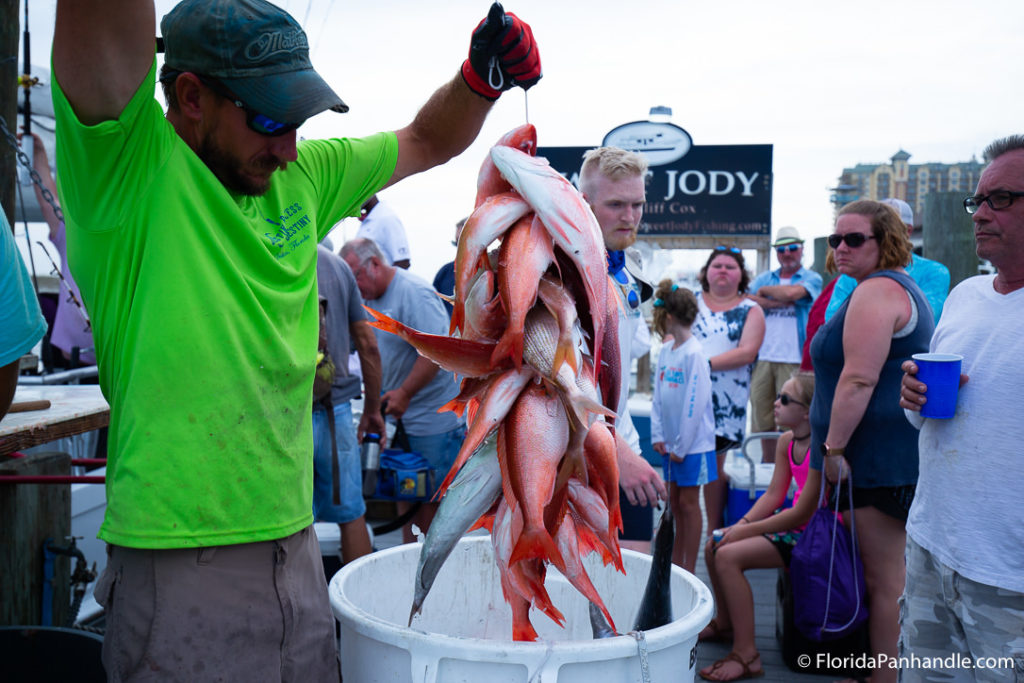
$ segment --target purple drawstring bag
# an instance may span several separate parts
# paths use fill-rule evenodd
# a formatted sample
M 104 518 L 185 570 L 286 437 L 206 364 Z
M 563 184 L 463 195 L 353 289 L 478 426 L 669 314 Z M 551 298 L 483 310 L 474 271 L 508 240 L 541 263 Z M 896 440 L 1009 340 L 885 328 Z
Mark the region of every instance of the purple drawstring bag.
M 863 567 L 856 546 L 852 499 L 852 484 L 846 486 L 849 495 L 852 535 L 841 523 L 838 512 L 838 502 L 843 484 L 841 478 L 836 495 L 836 511 L 823 504 L 825 490 L 824 481 L 819 496 L 818 507 L 805 528 L 792 552 L 790 571 L 793 593 L 793 612 L 794 624 L 805 637 L 818 642 L 838 639 L 853 632 L 867 620 L 868 614 Z

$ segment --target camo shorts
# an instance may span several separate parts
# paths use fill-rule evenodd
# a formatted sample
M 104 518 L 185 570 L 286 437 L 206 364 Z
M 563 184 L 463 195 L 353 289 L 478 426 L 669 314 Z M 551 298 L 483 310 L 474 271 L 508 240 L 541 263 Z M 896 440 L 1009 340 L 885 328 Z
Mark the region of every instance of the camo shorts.
M 972 581 L 939 562 L 936 557 L 908 537 L 906 553 L 906 588 L 900 600 L 900 626 L 899 657 L 904 658 L 900 671 L 900 681 L 1024 681 L 1024 594 Z

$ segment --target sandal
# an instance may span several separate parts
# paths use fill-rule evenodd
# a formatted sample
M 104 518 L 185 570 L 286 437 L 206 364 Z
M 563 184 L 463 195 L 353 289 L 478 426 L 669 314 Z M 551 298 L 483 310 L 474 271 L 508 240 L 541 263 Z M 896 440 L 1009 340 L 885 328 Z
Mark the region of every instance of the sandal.
M 711 629 L 709 633 L 705 635 L 703 628 L 698 637 L 698 642 L 726 642 L 731 643 L 733 638 L 733 628 L 727 628 L 723 629 L 716 618 L 711 620 L 705 629 Z
M 743 670 L 741 674 L 735 677 L 728 679 L 719 679 L 710 677 L 702 671 L 698 673 L 702 679 L 716 681 L 733 681 L 744 680 L 762 677 L 765 673 L 763 668 L 756 671 L 751 671 L 750 665 L 761 656 L 757 653 L 746 662 L 743 661 L 740 655 L 733 651 L 723 658 L 713 663 L 707 674 L 713 673 L 730 661 L 734 661 L 742 666 Z

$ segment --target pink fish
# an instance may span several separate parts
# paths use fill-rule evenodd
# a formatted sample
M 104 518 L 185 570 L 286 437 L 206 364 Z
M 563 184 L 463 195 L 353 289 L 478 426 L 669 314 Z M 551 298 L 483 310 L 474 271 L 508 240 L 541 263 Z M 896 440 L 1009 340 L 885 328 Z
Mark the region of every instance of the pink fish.
M 549 231 L 554 242 L 574 263 L 582 277 L 588 300 L 594 334 L 593 343 L 595 362 L 600 374 L 607 295 L 607 265 L 602 234 L 596 218 L 581 194 L 544 159 L 530 156 L 511 147 L 493 147 L 490 154 L 501 173 L 537 214 Z
M 471 341 L 442 335 L 435 335 L 417 331 L 387 316 L 364 305 L 364 309 L 369 312 L 373 320 L 367 323 L 371 326 L 395 334 L 415 348 L 419 354 L 428 358 L 444 369 L 468 377 L 483 377 L 510 366 L 510 361 L 495 367 L 491 361 L 491 355 L 496 344 L 492 342 Z
M 488 154 L 482 164 L 478 176 L 475 207 L 480 207 L 490 196 L 511 191 L 511 185 L 503 178 Z M 518 149 L 523 152 L 532 156 L 536 154 L 537 144 L 537 136 L 535 127 L 528 123 L 514 129 L 503 136 L 496 142 L 495 146 L 504 146 Z
M 571 295 L 558 279 L 550 274 L 545 274 L 538 284 L 538 296 L 545 306 L 555 319 L 558 325 L 558 340 L 552 362 L 553 372 L 557 373 L 563 362 L 568 363 L 573 373 L 578 373 L 577 355 L 573 341 L 573 330 L 577 319 L 576 304 Z
M 535 606 L 555 622 L 564 626 L 565 617 L 553 604 L 544 585 L 545 571 L 543 563 L 539 560 L 525 560 L 514 564 L 510 563 L 514 538 L 518 537 L 522 530 L 523 522 L 521 510 L 510 507 L 503 499 L 498 505 L 493 521 L 492 538 L 496 562 L 498 567 L 504 596 L 513 608 L 514 639 L 528 639 L 527 634 L 533 630 L 529 622 L 528 612 L 523 612 L 521 603 L 518 608 L 511 598 L 517 598 Z M 516 638 L 517 632 L 523 638 Z
M 602 405 L 595 396 L 589 396 L 583 393 L 577 385 L 577 379 L 568 364 L 562 364 L 555 373 L 553 363 L 560 335 L 558 323 L 543 306 L 536 306 L 527 316 L 525 327 L 523 361 L 535 368 L 542 375 L 555 383 L 566 396 L 566 400 L 578 421 L 585 425 L 589 423 L 587 412 L 615 417 L 614 411 Z
M 562 571 L 565 563 L 544 524 L 544 510 L 552 498 L 558 466 L 567 447 L 569 436 L 568 420 L 559 398 L 541 385 L 528 385 L 522 392 L 499 429 L 498 442 L 506 502 L 521 507 L 524 523 L 523 531 L 516 540 L 510 560 L 511 564 L 529 558 L 547 559 Z
M 507 325 L 507 317 L 496 290 L 497 277 L 494 271 L 489 269 L 481 269 L 472 281 L 465 302 L 465 322 L 461 336 L 466 339 L 496 341 L 500 338 Z
M 582 562 L 577 536 L 576 527 L 571 514 L 566 515 L 560 526 L 556 536 L 556 542 L 562 555 L 566 560 L 566 568 L 561 570 L 563 574 L 570 583 L 591 602 L 599 608 L 613 629 L 615 628 L 611 615 L 586 572 Z
M 496 363 L 509 356 L 517 368 L 522 365 L 523 335 L 526 316 L 536 302 L 539 280 L 554 260 L 553 246 L 547 231 L 536 217 L 528 214 L 517 222 L 504 236 L 499 257 L 498 284 L 500 296 L 508 319 L 507 326 L 492 355 L 492 363 Z
M 568 484 L 568 492 L 570 505 L 579 518 L 577 522 L 577 529 L 584 525 L 593 531 L 596 537 L 609 553 L 610 559 L 618 569 L 624 573 L 617 536 L 617 530 L 611 520 L 611 515 L 604 498 L 606 491 L 599 492 L 574 478 L 570 478 Z M 602 482 L 597 482 L 597 486 L 603 486 Z
M 622 521 L 619 503 L 619 477 L 617 451 L 614 435 L 604 422 L 598 421 L 591 425 L 584 443 L 584 449 L 588 471 L 589 486 L 602 496 L 608 509 L 611 525 L 617 529 L 622 530 Z
M 480 207 L 476 209 L 467 221 L 459 238 L 455 263 L 455 277 L 454 304 L 450 330 L 463 329 L 465 314 L 465 302 L 470 283 L 475 276 L 488 247 L 492 242 L 503 235 L 509 228 L 530 211 L 529 205 L 516 193 L 506 193 L 490 197 Z
M 609 275 L 606 279 L 608 290 L 607 303 L 605 311 L 605 333 L 603 339 L 601 356 L 604 360 L 604 366 L 597 369 L 596 374 L 600 386 L 603 403 L 614 410 L 618 410 L 622 385 L 619 345 L 619 334 L 618 330 L 620 301 L 613 289 L 615 285 L 612 279 Z
M 466 435 L 455 462 L 438 490 L 437 497 L 443 496 L 449 484 L 461 467 L 506 416 L 517 398 L 525 386 L 536 377 L 536 372 L 528 366 L 520 369 L 510 369 L 487 383 L 486 391 L 480 401 L 480 405 L 469 425 Z

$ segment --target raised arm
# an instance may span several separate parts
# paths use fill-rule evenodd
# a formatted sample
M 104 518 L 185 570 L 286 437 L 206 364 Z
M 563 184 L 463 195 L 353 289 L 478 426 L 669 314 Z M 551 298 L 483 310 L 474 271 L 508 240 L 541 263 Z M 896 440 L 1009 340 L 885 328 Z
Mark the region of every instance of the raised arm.
M 133 95 L 151 67 L 155 52 L 155 12 L 152 0 L 59 0 L 57 6 L 53 53 L 54 76 L 82 124 L 92 125 L 118 117 Z
M 464 62 L 460 74 L 436 91 L 418 113 L 410 125 L 397 131 L 399 151 L 396 169 L 388 184 L 393 184 L 411 175 L 444 163 L 465 150 L 476 138 L 488 113 L 502 91 L 515 87 L 529 88 L 541 78 L 540 56 L 530 26 L 511 13 L 505 13 L 499 3 L 495 2 L 486 18 L 477 26 L 472 35 L 469 56 Z
M 51 194 L 56 204 L 57 200 L 57 191 L 53 177 L 51 173 L 46 150 L 41 138 L 35 133 L 31 133 L 33 141 L 33 169 L 39 174 L 42 185 Z M 39 185 L 33 183 L 33 189 L 43 217 L 49 228 L 50 240 L 54 239 L 60 226 L 60 221 L 53 207 L 46 201 Z M 17 138 L 22 139 L 22 135 L 20 132 Z

